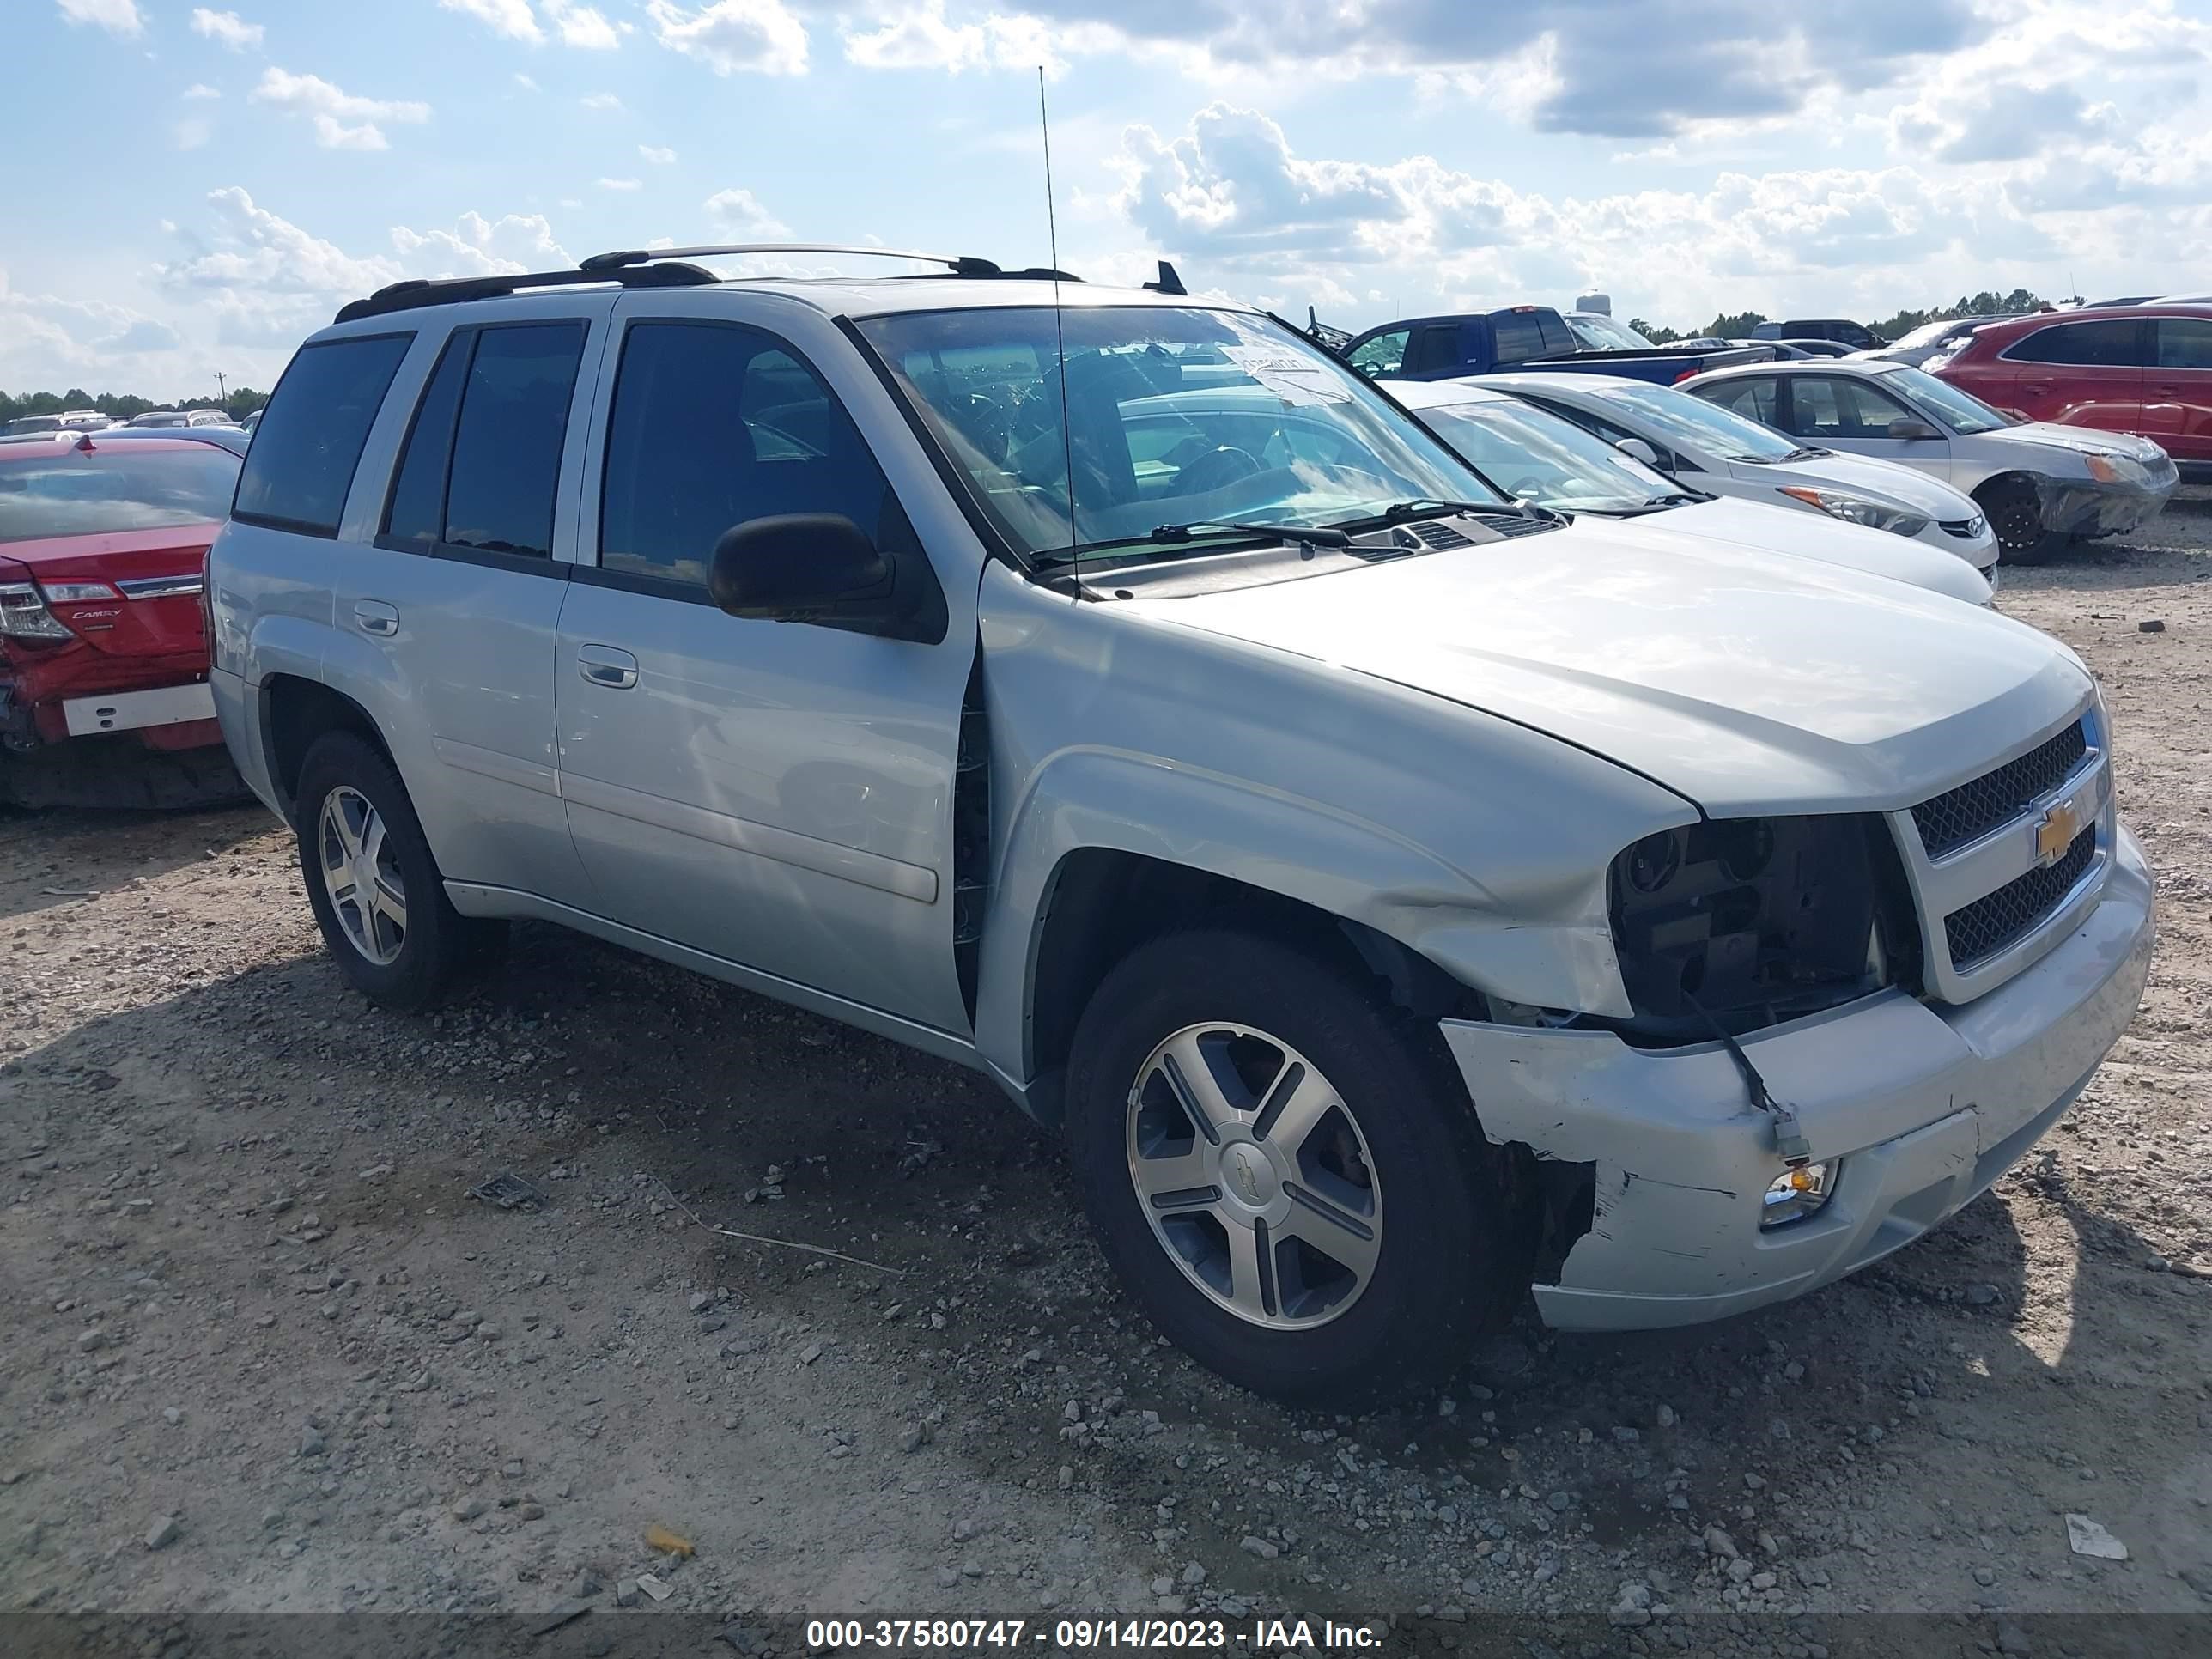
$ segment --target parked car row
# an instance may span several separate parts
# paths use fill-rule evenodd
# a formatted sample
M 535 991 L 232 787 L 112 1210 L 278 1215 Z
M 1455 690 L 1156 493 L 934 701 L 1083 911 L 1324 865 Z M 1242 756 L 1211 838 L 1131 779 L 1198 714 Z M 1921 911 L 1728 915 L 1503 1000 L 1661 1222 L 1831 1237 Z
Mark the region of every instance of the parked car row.
M 1989 529 L 1943 478 L 1784 434 L 1673 385 L 1649 353 L 1540 364 L 1550 327 L 1589 340 L 1555 312 L 1440 319 L 1328 348 L 1259 313 L 1176 292 L 1084 289 L 963 258 L 935 279 L 724 282 L 679 249 L 604 254 L 572 271 L 400 285 L 351 304 L 298 351 L 275 392 L 206 566 L 214 707 L 239 773 L 296 834 L 308 902 L 346 978 L 386 1006 L 431 1006 L 510 917 L 556 921 L 974 1066 L 1064 1136 L 1105 1255 L 1158 1328 L 1224 1376 L 1286 1399 L 1346 1400 L 1420 1385 L 1522 1302 L 1569 1328 L 1686 1324 L 1790 1297 L 1875 1261 L 1970 1202 L 2057 1123 L 2134 1012 L 2154 935 L 2149 877 L 2112 804 L 2110 721 L 2073 654 L 1988 606 Z

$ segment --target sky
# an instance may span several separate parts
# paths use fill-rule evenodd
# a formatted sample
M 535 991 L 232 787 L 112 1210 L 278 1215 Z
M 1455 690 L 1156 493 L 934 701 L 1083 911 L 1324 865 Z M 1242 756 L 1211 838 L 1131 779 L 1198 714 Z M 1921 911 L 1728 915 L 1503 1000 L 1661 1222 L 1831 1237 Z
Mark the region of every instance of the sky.
M 0 96 L 11 131 L 0 241 L 0 389 L 122 391 L 174 399 L 273 380 L 295 345 L 344 301 L 398 278 L 558 268 L 601 249 L 699 242 L 827 241 L 979 255 L 1012 267 L 1050 261 L 1036 70 L 1047 72 L 1060 266 L 1092 281 L 1139 281 L 1169 257 L 1190 288 L 1355 328 L 1400 316 L 1609 293 L 1614 313 L 1694 328 L 1719 313 L 1878 317 L 1986 289 L 2100 297 L 2206 287 L 2212 271 L 2212 0 L 234 0 L 236 9 L 158 0 L 5 0 Z M 902 269 L 878 261 L 792 260 L 795 269 Z

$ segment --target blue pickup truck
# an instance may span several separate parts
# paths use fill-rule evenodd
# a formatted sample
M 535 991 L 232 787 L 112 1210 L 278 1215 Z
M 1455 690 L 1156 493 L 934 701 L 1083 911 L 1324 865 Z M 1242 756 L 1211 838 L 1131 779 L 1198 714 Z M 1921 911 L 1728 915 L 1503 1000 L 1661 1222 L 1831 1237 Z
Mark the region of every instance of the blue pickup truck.
M 1686 349 L 1656 346 L 1611 317 L 1594 313 L 1570 318 L 1550 307 L 1521 304 L 1482 313 L 1433 316 L 1392 322 L 1352 337 L 1315 323 L 1308 331 L 1371 379 L 1438 380 L 1522 368 L 1605 374 L 1668 385 L 1708 370 L 1762 360 L 1771 354 L 1765 348 Z

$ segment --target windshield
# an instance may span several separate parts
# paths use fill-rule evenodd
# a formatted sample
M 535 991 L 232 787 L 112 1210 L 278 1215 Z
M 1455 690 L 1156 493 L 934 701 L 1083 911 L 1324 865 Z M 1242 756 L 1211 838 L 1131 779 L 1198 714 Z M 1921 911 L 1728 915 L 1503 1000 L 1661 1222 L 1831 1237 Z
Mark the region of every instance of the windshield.
M 1759 463 L 1779 461 L 1796 453 L 1801 446 L 1774 430 L 1687 393 L 1660 386 L 1620 385 L 1592 391 L 1611 410 L 1645 428 L 1637 435 L 1659 440 L 1663 447 L 1702 452 L 1724 460 Z
M 1154 307 L 1032 307 L 893 313 L 859 324 L 991 519 L 1018 550 L 1048 561 L 1103 544 L 1147 543 L 1158 527 L 1242 520 L 1311 527 L 1370 517 L 1403 501 L 1498 502 L 1498 494 L 1340 360 L 1257 316 L 1194 308 Z M 1067 471 L 1071 453 L 1075 473 L 1072 518 Z
M 1879 383 L 1895 392 L 1960 436 L 2001 430 L 2012 423 L 1990 404 L 1917 368 L 1902 368 L 1883 374 Z
M 1595 350 L 1650 350 L 1656 349 L 1650 339 L 1610 317 L 1597 313 L 1571 313 L 1565 319 L 1583 349 Z
M 1956 319 L 1943 319 L 1926 324 L 1908 332 L 1892 343 L 1893 348 L 1901 349 L 1930 347 L 1941 343 L 1949 332 L 1960 325 Z
M 174 453 L 155 454 L 76 450 L 23 460 L 0 459 L 0 543 L 165 527 L 222 520 L 228 514 L 240 465 L 240 458 L 217 447 L 194 443 L 174 445 Z
M 1602 512 L 1634 510 L 1684 496 L 1680 486 L 1594 434 L 1561 417 L 1519 402 L 1487 400 L 1425 409 L 1419 412 L 1459 453 L 1516 498 L 1558 510 Z

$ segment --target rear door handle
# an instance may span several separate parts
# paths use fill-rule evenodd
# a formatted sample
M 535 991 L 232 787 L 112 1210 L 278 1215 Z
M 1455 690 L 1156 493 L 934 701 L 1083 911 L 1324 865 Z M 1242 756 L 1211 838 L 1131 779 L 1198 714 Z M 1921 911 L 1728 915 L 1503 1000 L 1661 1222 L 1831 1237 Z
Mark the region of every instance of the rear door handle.
M 2047 381 L 2024 382 L 2020 385 L 2019 390 L 2025 392 L 2040 394 L 2050 390 L 2051 383 Z
M 586 644 L 579 648 L 578 659 L 580 676 L 587 683 L 607 689 L 630 689 L 637 685 L 639 676 L 636 659 L 629 652 L 599 644 Z
M 380 636 L 389 636 L 398 634 L 400 617 L 395 607 L 384 602 L 364 599 L 356 603 L 354 612 L 357 624 L 364 632 Z

